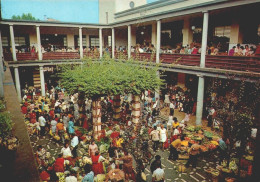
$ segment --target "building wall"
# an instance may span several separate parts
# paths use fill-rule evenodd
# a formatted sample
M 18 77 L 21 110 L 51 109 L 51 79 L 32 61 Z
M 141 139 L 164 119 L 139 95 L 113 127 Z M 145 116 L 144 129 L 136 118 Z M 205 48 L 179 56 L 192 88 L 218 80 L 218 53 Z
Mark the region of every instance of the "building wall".
M 130 9 L 131 9 L 130 4 L 130 2 L 134 2 L 134 8 L 139 6 L 147 4 L 147 0 L 123 0 L 123 3 L 122 0 L 114 0 L 116 1 L 116 5 L 115 12 L 116 13 Z
M 135 12 L 132 12 L 129 14 L 121 17 L 115 18 L 115 22 L 124 21 L 129 20 L 127 19 L 141 18 L 144 16 L 151 15 L 160 12 L 164 12 L 187 7 L 198 4 L 205 3 L 213 1 L 218 1 L 216 0 L 179 0 L 181 1 L 174 3 L 170 4 L 166 4 L 170 1 L 160 1 L 158 4 L 154 5 L 152 4 L 139 9 Z M 166 5 L 162 6 L 160 7 L 161 4 L 165 4 Z M 153 8 L 151 9 L 149 8 L 153 6 Z M 123 15 L 123 14 L 124 13 L 120 14 Z M 125 4 L 127 4 L 126 2 Z
M 74 34 L 67 34 L 67 46 L 73 48 L 75 48 L 74 38 Z
M 127 33 L 127 29 L 116 29 L 115 32 L 115 45 L 118 50 L 119 45 L 120 46 L 124 47 L 122 48 L 127 47 L 128 41 L 128 37 L 127 39 L 128 34 Z
M 114 21 L 115 5 L 115 0 L 99 0 L 99 23 L 102 24 L 113 23 Z
M 99 23 L 102 24 L 112 23 L 115 22 L 114 16 L 114 12 L 115 13 L 123 11 L 130 9 L 130 2 L 133 1 L 135 5 L 134 7 L 139 7 L 137 6 L 145 5 L 147 2 L 147 0 L 99 0 Z
M 157 24 L 158 23 L 154 22 L 152 24 L 152 28 L 151 43 L 155 46 L 156 46 L 157 40 Z
M 193 33 L 191 29 L 191 27 L 190 20 L 186 18 L 185 20 L 184 18 L 183 31 L 182 29 L 183 37 L 183 45 L 190 45 L 192 43 L 193 39 Z
M 29 36 L 30 46 L 34 46 L 33 45 L 37 47 L 37 38 L 36 34 L 32 34 L 32 32 Z

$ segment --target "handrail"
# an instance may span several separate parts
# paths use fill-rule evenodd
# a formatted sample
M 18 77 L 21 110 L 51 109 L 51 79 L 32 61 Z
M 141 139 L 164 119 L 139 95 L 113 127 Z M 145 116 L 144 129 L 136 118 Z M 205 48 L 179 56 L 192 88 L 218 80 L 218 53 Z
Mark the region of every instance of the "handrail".
M 209 68 L 213 68 L 233 70 L 247 71 L 260 72 L 260 56 L 239 56 L 217 55 L 206 55 L 205 67 Z M 160 63 L 175 64 L 190 66 L 200 66 L 200 54 L 170 54 L 164 53 L 160 55 Z M 43 60 L 72 59 L 79 59 L 79 52 L 47 52 L 43 54 Z M 155 62 L 155 54 L 149 53 L 131 53 L 132 57 L 141 61 L 147 60 Z M 30 60 L 38 60 L 38 53 L 33 53 L 26 52 L 28 53 L 17 53 L 17 61 Z M 121 55 L 121 59 L 127 59 L 127 53 L 123 52 L 115 52 L 115 58 L 118 59 Z M 91 57 L 99 57 L 99 53 L 89 52 L 84 52 L 84 56 Z M 4 59 L 7 61 L 12 61 L 12 53 L 4 53 Z

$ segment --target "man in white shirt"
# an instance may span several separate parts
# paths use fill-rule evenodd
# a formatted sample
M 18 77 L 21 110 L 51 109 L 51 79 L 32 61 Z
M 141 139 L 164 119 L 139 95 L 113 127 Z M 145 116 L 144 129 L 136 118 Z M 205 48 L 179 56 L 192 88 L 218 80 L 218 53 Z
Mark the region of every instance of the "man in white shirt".
M 170 116 L 173 116 L 174 114 L 175 104 L 174 106 L 173 102 L 171 102 L 169 108 L 170 106 Z
M 45 134 L 45 129 L 46 121 L 42 114 L 41 115 L 38 119 L 41 130 L 40 131 L 41 136 L 44 136 Z
M 79 140 L 77 135 L 73 134 L 72 135 L 73 137 L 71 141 L 71 147 L 73 148 L 72 151 L 73 158 L 76 158 L 77 156 L 77 151 Z
M 63 154 L 63 158 L 65 158 L 65 159 L 69 157 L 72 157 L 72 155 L 69 145 L 70 144 L 66 142 L 64 147 L 61 149 L 61 153 Z
M 167 123 L 167 128 L 168 132 L 170 135 L 171 137 L 172 130 L 173 116 L 170 115 Z
M 153 172 L 152 178 L 152 182 L 164 182 L 165 177 L 165 173 L 163 169 L 159 167 L 161 166 L 159 165 L 157 165 L 157 169 Z
M 153 149 L 155 153 L 157 149 L 158 149 L 159 141 L 159 131 L 157 130 L 157 126 L 154 126 L 154 130 L 150 133 L 151 138 L 153 142 Z

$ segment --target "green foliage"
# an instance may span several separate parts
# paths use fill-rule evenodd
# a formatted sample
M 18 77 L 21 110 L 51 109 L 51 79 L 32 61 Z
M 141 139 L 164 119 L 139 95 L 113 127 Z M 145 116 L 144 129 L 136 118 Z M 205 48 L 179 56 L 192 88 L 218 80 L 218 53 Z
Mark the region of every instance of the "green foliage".
M 31 13 L 26 13 L 28 14 L 24 13 L 20 16 L 20 15 L 15 16 L 17 15 L 13 15 L 12 18 L 14 20 L 28 20 L 35 21 L 39 21 L 39 19 L 37 19 L 34 17 L 33 17 Z
M 7 112 L 1 112 L 0 115 L 0 137 L 4 138 L 4 137 L 8 136 L 8 135 L 12 129 L 13 124 L 11 118 L 10 114 Z
M 2 110 L 6 109 L 5 102 L 4 100 L 0 99 L 0 111 L 4 111 Z
M 62 86 L 66 88 L 66 90 L 73 94 L 74 91 L 85 92 L 86 96 L 93 97 L 97 97 L 101 95 L 116 95 L 126 93 L 131 93 L 136 95 L 140 94 L 146 90 L 150 90 L 154 91 L 163 85 L 163 81 L 156 74 L 158 67 L 151 67 L 147 68 L 147 63 L 141 63 L 134 60 L 130 60 L 126 61 L 120 60 L 117 61 L 112 59 L 105 55 L 101 60 L 85 59 L 82 65 L 66 65 L 61 67 L 62 70 L 60 74 Z

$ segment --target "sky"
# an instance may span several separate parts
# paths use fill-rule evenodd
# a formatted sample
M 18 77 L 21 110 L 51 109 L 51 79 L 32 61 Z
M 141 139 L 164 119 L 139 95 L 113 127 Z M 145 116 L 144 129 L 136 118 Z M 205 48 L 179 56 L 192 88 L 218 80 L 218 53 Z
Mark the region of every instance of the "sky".
M 99 17 L 98 0 L 1 0 L 1 13 L 3 19 L 10 19 L 14 15 L 20 15 L 20 16 L 24 13 L 31 13 L 35 18 L 40 20 L 44 20 L 45 14 L 47 18 L 52 18 L 60 21 L 69 22 L 93 23 L 99 23 Z M 151 3 L 159 0 L 147 0 L 147 3 Z

